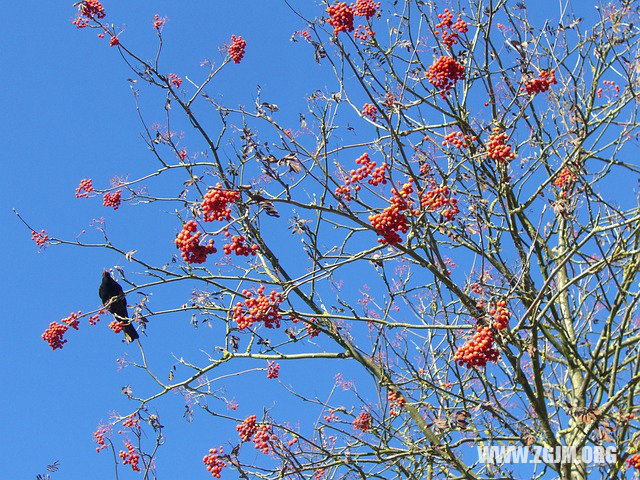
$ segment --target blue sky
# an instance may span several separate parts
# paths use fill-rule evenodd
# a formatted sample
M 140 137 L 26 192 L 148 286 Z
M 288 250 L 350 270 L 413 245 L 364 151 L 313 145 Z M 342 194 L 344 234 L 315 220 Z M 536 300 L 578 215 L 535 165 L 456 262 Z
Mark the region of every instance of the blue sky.
M 0 31 L 2 75 L 0 97 L 4 151 L 0 217 L 5 234 L 0 237 L 0 246 L 5 253 L 3 279 L 4 326 L 2 374 L 3 434 L 0 445 L 6 453 L 2 468 L 6 478 L 29 478 L 57 459 L 61 463 L 60 478 L 110 478 L 113 464 L 104 452 L 97 456 L 91 436 L 100 420 L 108 420 L 110 411 L 128 413 L 133 407 L 119 391 L 125 385 L 144 385 L 141 374 L 132 368 L 118 369 L 117 359 L 129 354 L 137 358 L 137 348 L 123 343 L 106 329 L 107 319 L 90 329 L 84 321 L 80 331 L 68 334 L 69 342 L 61 351 L 52 352 L 39 336 L 50 322 L 67 316 L 71 311 L 95 309 L 99 304 L 97 292 L 102 270 L 125 261 L 100 249 L 79 249 L 62 246 L 39 251 L 30 240 L 30 233 L 10 210 L 15 207 L 33 227 L 72 240 L 96 218 L 104 215 L 111 239 L 129 249 L 144 250 L 148 259 L 164 259 L 178 228 L 174 219 L 159 211 L 150 216 L 148 210 L 125 205 L 117 212 L 102 208 L 98 198 L 77 200 L 73 193 L 81 178 L 93 178 L 96 186 L 104 187 L 114 175 L 135 176 L 149 171 L 151 157 L 142 140 L 128 81 L 131 74 L 107 40 L 96 38 L 96 32 L 77 30 L 70 24 L 75 12 L 70 3 L 27 0 L 4 5 Z M 210 88 L 229 104 L 252 104 L 258 83 L 264 100 L 280 104 L 283 117 L 295 125 L 309 92 L 332 84 L 330 73 L 314 63 L 309 46 L 290 42 L 291 34 L 305 26 L 282 1 L 187 2 L 131 0 L 127 2 L 104 2 L 110 20 L 123 27 L 122 42 L 149 57 L 156 40 L 151 21 L 155 12 L 168 19 L 164 32 L 166 48 L 163 55 L 165 71 L 196 77 L 205 74 L 199 65 L 204 58 L 220 62 L 219 48 L 233 34 L 242 35 L 249 45 L 242 64 L 229 66 Z M 191 425 L 183 420 L 184 402 L 177 396 L 168 396 L 154 406 L 167 430 L 167 443 L 160 453 L 157 467 L 162 478 L 207 478 L 201 460 L 207 450 L 235 436 L 233 423 L 221 422 L 196 411 L 196 421 Z M 167 373 L 174 362 L 170 355 L 195 354 L 193 338 L 204 344 L 211 332 L 204 327 L 193 333 L 187 317 L 155 322 L 145 343 L 157 371 Z M 262 407 L 273 407 L 274 416 L 294 407 L 281 401 L 282 389 L 264 379 L 264 372 L 255 372 L 258 381 L 249 383 L 242 378 L 228 382 L 229 397 L 239 401 L 238 418 L 262 411 Z M 326 395 L 336 371 L 332 364 L 314 371 L 314 382 L 299 383 L 308 394 Z M 287 365 L 286 382 L 308 378 L 309 365 Z M 143 93 L 141 99 L 151 117 L 162 112 L 162 103 Z M 323 10 L 313 2 L 304 2 L 312 17 Z M 157 305 L 176 303 L 175 299 L 157 298 Z M 134 478 L 129 470 L 119 478 Z M 254 362 L 245 368 L 265 367 Z

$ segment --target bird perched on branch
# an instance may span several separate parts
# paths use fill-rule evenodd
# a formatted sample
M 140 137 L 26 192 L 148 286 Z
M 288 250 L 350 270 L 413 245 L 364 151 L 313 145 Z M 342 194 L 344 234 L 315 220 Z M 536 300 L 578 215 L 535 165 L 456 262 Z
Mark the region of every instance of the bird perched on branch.
M 124 324 L 123 330 L 125 336 L 125 340 L 129 343 L 139 338 L 136 330 L 131 323 L 128 313 L 126 299 L 122 288 L 111 276 L 109 272 L 105 269 L 103 272 L 102 281 L 98 292 L 103 305 L 107 306 L 108 311 L 113 314 L 116 320 Z

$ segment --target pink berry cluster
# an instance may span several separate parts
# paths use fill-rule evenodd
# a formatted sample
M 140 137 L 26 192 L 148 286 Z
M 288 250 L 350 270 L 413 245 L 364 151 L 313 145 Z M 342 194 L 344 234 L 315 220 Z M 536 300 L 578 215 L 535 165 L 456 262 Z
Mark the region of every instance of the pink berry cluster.
M 246 41 L 240 36 L 231 35 L 231 43 L 227 50 L 228 54 L 235 64 L 239 64 L 244 57 L 246 45 Z
M 216 252 L 217 250 L 213 245 L 213 239 L 210 239 L 208 243 L 204 245 L 200 245 L 200 239 L 202 232 L 198 231 L 196 221 L 190 220 L 183 225 L 183 228 L 175 240 L 176 247 L 181 251 L 181 256 L 187 263 L 194 264 L 200 264 L 205 262 L 208 255 Z
M 88 194 L 93 191 L 92 179 L 82 179 L 78 187 L 76 188 L 75 195 L 76 198 L 86 198 L 90 195 Z
M 265 288 L 262 284 L 257 291 L 257 295 L 247 290 L 243 290 L 241 293 L 247 297 L 243 302 L 238 302 L 233 308 L 233 319 L 237 324 L 239 330 L 253 326 L 254 323 L 263 323 L 265 327 L 271 329 L 280 327 L 281 314 L 279 312 L 279 307 L 282 300 L 281 294 L 274 291 L 271 292 L 268 296 L 264 295 Z

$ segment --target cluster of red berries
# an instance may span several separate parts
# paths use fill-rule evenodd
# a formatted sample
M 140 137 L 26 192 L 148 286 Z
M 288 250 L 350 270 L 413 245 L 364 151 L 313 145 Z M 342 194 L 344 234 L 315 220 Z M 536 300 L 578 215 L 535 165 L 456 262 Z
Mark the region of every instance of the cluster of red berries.
M 384 105 L 389 109 L 393 107 L 396 101 L 396 99 L 394 95 L 390 92 L 386 92 L 385 94 L 385 98 L 383 102 Z
M 41 338 L 48 343 L 52 350 L 62 349 L 67 340 L 63 338 L 65 333 L 66 333 L 70 327 L 78 331 L 79 325 L 78 317 L 81 313 L 81 310 L 76 313 L 71 312 L 70 316 L 61 320 L 62 323 L 55 322 L 51 322 L 48 327 L 42 335 Z
M 281 314 L 279 312 L 279 306 L 282 301 L 282 297 L 280 293 L 273 291 L 267 296 L 264 295 L 265 286 L 261 285 L 257 291 L 257 296 L 247 290 L 243 290 L 242 294 L 248 297 L 242 302 L 238 302 L 233 309 L 233 320 L 237 322 L 239 331 L 256 323 L 263 322 L 265 327 L 271 329 L 280 327 Z
M 401 394 L 391 390 L 387 390 L 387 399 L 390 405 L 390 413 L 393 417 L 399 415 L 400 411 L 406 404 L 406 400 Z
M 386 176 L 386 171 L 389 165 L 385 162 L 378 168 L 376 161 L 371 161 L 367 152 L 354 161 L 361 166 L 357 169 L 353 169 L 349 171 L 350 178 L 345 179 L 345 184 L 336 189 L 336 196 L 343 197 L 347 201 L 351 201 L 351 185 L 354 184 L 354 190 L 358 191 L 362 188 L 356 182 L 363 180 L 371 175 L 368 181 L 369 185 L 375 186 L 387 183 Z
M 353 22 L 354 20 L 354 14 L 353 9 L 344 2 L 339 2 L 328 7 L 326 11 L 329 16 L 328 22 L 334 29 L 334 36 L 341 32 L 350 32 L 354 30 Z
M 469 147 L 469 142 L 473 142 L 477 140 L 477 137 L 463 134 L 463 133 L 459 131 L 457 132 L 453 132 L 445 135 L 444 139 L 442 142 L 442 146 L 446 146 L 449 144 L 459 149 L 463 149 Z
M 380 8 L 382 2 L 375 2 L 372 0 L 356 0 L 355 4 L 352 4 L 351 7 L 355 16 L 365 17 L 367 20 L 373 17 L 377 12 Z
M 222 469 L 226 467 L 226 463 L 219 457 L 224 454 L 222 445 L 219 449 L 214 448 L 210 449 L 208 454 L 203 459 L 203 463 L 207 466 L 206 469 L 211 473 L 213 477 L 220 478 Z
M 137 413 L 133 413 L 122 423 L 123 427 L 127 427 L 132 429 L 133 430 L 140 430 L 140 418 L 138 414 Z
M 50 347 L 54 350 L 63 348 L 63 344 L 67 342 L 67 340 L 62 338 L 68 329 L 68 325 L 63 325 L 55 321 L 51 322 L 49 326 L 42 335 L 43 340 L 49 343 Z
M 166 22 L 166 18 L 162 17 L 162 18 L 158 15 L 160 14 L 155 14 L 152 22 L 153 26 L 156 30 L 160 30 L 164 25 Z
M 639 470 L 640 470 L 640 453 L 636 453 L 628 458 L 626 462 L 629 467 L 633 467 Z
M 208 191 L 205 195 L 201 205 L 203 212 L 204 221 L 209 222 L 227 220 L 231 220 L 231 209 L 228 204 L 235 203 L 240 197 L 240 193 L 232 190 L 224 190 L 221 183 L 218 183 L 214 188 Z
M 252 415 L 244 419 L 244 421 L 236 426 L 236 429 L 242 441 L 245 442 L 249 442 L 257 430 L 257 420 L 256 415 Z
M 453 45 L 458 43 L 459 33 L 466 33 L 468 30 L 467 23 L 458 16 L 457 21 L 453 24 L 453 14 L 446 8 L 443 13 L 437 15 L 440 21 L 435 27 L 436 33 L 440 35 L 443 43 L 447 48 L 451 48 Z
M 176 88 L 180 88 L 182 82 L 182 78 L 177 75 L 173 73 L 170 73 L 169 78 L 169 82 Z
M 474 366 L 483 367 L 489 362 L 497 362 L 500 353 L 493 348 L 494 342 L 494 334 L 490 327 L 478 326 L 476 332 L 471 339 L 467 340 L 465 344 L 456 351 L 454 355 L 454 360 L 461 366 L 465 365 L 468 367 Z
M 114 47 L 120 45 L 120 44 L 119 40 L 117 36 L 111 36 L 109 43 L 110 47 Z
M 315 322 L 317 322 L 317 318 L 313 317 L 309 319 L 309 323 L 307 323 L 305 329 L 309 337 L 310 338 L 314 338 L 318 336 L 320 332 L 319 328 L 315 325 Z
M 356 417 L 352 423 L 353 428 L 365 432 L 369 432 L 372 427 L 372 417 L 369 412 L 363 411 Z
M 139 455 L 135 451 L 134 447 L 130 442 L 125 442 L 125 447 L 127 451 L 120 450 L 119 457 L 123 460 L 123 464 L 130 464 L 133 471 L 141 471 L 138 465 L 139 461 Z
M 516 158 L 511 146 L 505 143 L 509 136 L 499 128 L 501 127 L 495 127 L 491 135 L 489 136 L 489 140 L 487 144 L 487 156 L 499 163 L 506 163 Z
M 107 448 L 106 444 L 105 443 L 104 436 L 108 433 L 108 429 L 107 428 L 102 426 L 98 426 L 97 430 L 93 433 L 94 441 L 97 443 L 98 447 L 96 447 L 96 452 L 98 453 L 102 450 Z
M 194 264 L 200 264 L 205 262 L 208 254 L 214 253 L 218 250 L 213 246 L 213 238 L 205 245 L 200 245 L 200 239 L 202 232 L 197 231 L 197 224 L 193 219 L 183 224 L 183 228 L 175 240 L 176 247 L 181 251 L 181 256 L 187 263 Z
M 279 364 L 274 362 L 275 361 L 270 361 L 268 364 L 267 375 L 267 379 L 278 379 L 280 366 Z
M 97 0 L 85 0 L 80 3 L 78 15 L 72 22 L 77 28 L 82 28 L 86 27 L 91 19 L 103 19 L 106 15 L 105 11 L 101 3 Z
M 89 193 L 93 190 L 92 179 L 82 179 L 78 187 L 76 188 L 75 195 L 76 198 L 87 198 Z
M 231 243 L 223 245 L 223 250 L 226 255 L 230 255 L 233 251 L 237 256 L 255 256 L 259 248 L 257 244 L 253 244 L 252 246 L 245 245 L 244 243 L 246 239 L 243 235 L 237 236 L 231 236 Z
M 309 338 L 313 338 L 318 336 L 320 332 L 319 328 L 314 324 L 317 322 L 317 318 L 313 317 L 312 316 L 306 326 L 306 331 L 309 336 Z
M 565 167 L 558 175 L 554 181 L 554 185 L 559 188 L 563 190 L 560 196 L 566 197 L 573 186 L 577 178 L 568 167 Z
M 430 83 L 435 87 L 440 90 L 441 95 L 444 99 L 456 82 L 464 78 L 465 71 L 465 67 L 457 62 L 454 58 L 446 56 L 440 56 L 429 68 L 429 72 L 427 72 L 427 77 Z
M 269 454 L 269 441 L 275 438 L 271 431 L 271 426 L 267 424 L 262 424 L 257 430 L 253 437 L 254 447 L 264 454 Z
M 100 314 L 101 316 L 104 312 L 105 314 L 105 310 L 100 310 L 99 312 L 94 315 L 91 315 L 89 318 L 89 326 L 90 324 L 93 328 L 94 325 L 97 325 L 100 320 Z
M 107 192 L 103 195 L 103 206 L 110 207 L 117 211 L 121 203 L 121 195 L 122 191 L 123 190 L 119 189 L 113 193 Z
M 375 36 L 375 32 L 367 25 L 359 25 L 356 29 L 354 33 L 354 38 L 359 39 L 363 41 L 366 41 L 371 38 Z
M 304 30 L 302 30 L 295 32 L 298 36 L 308 42 L 310 42 L 311 38 L 311 36 L 310 32 L 306 29 Z
M 123 331 L 125 324 L 124 322 L 116 320 L 113 320 L 108 326 L 113 332 L 117 334 Z
M 498 330 L 502 330 L 508 327 L 511 314 L 509 310 L 506 307 L 506 301 L 502 300 L 497 301 L 495 307 L 490 309 L 489 313 L 493 319 L 492 326 Z
M 314 475 L 314 479 L 317 480 L 321 480 L 324 476 L 326 472 L 325 471 L 323 468 L 319 468 L 315 471 Z
M 367 103 L 363 105 L 361 112 L 364 115 L 368 117 L 373 121 L 375 122 L 377 119 L 377 109 L 375 105 L 368 103 Z
M 239 64 L 244 57 L 246 45 L 246 41 L 240 36 L 231 35 L 231 43 L 227 50 L 228 54 L 235 64 Z
M 61 321 L 70 327 L 76 330 L 80 329 L 79 328 L 79 323 L 78 316 L 83 312 L 79 311 L 76 313 L 71 312 L 70 316 L 63 319 Z
M 49 237 L 45 230 L 44 229 L 39 232 L 33 231 L 32 230 L 32 235 L 31 239 L 35 242 L 38 247 L 44 247 L 47 243 L 49 241 Z
M 451 191 L 446 185 L 439 187 L 435 185 L 435 181 L 432 180 L 431 188 L 425 192 L 423 192 L 420 198 L 420 202 L 422 207 L 428 210 L 436 210 L 444 208 L 441 213 L 447 221 L 452 221 L 459 212 L 457 201 L 453 196 Z
M 393 245 L 401 243 L 402 239 L 397 232 L 406 233 L 409 227 L 407 223 L 407 218 L 403 212 L 410 209 L 410 201 L 408 198 L 413 191 L 413 179 L 410 178 L 399 190 L 395 189 L 393 196 L 389 200 L 390 206 L 386 208 L 380 213 L 368 216 L 368 218 L 373 228 L 382 238 L 377 239 L 379 243 Z
M 616 93 L 615 94 L 615 98 L 619 98 L 620 86 L 618 85 L 613 81 L 607 80 L 605 80 L 602 82 L 604 86 L 610 87 L 608 86 L 613 86 Z M 597 91 L 597 98 L 601 98 L 603 92 L 603 88 L 601 86 Z
M 101 3 L 97 0 L 83 0 L 80 5 L 80 15 L 90 18 L 96 18 L 101 19 L 105 17 L 106 15 L 105 11 Z
M 529 94 L 533 94 L 534 95 L 538 93 L 545 92 L 550 88 L 552 84 L 557 84 L 555 73 L 555 69 L 551 69 L 550 71 L 541 71 L 538 78 L 532 79 L 525 82 L 523 89 Z
M 338 417 L 335 415 L 335 411 L 333 409 L 329 409 L 328 412 L 328 414 L 324 414 L 323 417 L 323 418 L 327 423 L 331 423 L 337 421 L 338 421 Z
M 187 157 L 187 150 L 186 148 L 182 148 L 179 152 L 178 150 L 178 155 L 181 161 L 184 163 Z

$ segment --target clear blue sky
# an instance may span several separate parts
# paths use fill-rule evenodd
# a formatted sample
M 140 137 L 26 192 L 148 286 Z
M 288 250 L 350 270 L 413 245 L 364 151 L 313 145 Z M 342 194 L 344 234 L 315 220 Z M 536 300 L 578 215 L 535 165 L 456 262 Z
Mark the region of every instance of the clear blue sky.
M 118 370 L 116 360 L 129 352 L 137 359 L 137 347 L 125 345 L 106 329 L 107 319 L 91 329 L 84 322 L 79 332 L 71 332 L 65 349 L 53 352 L 39 337 L 48 324 L 80 309 L 86 311 L 98 307 L 97 290 L 102 269 L 125 261 L 104 251 L 57 246 L 40 253 L 30 240 L 30 232 L 12 215 L 13 206 L 38 230 L 42 228 L 59 237 L 73 238 L 102 214 L 113 238 L 131 249 L 145 250 L 148 258 L 171 246 L 177 227 L 168 215 L 164 225 L 145 216 L 146 210 L 125 205 L 117 212 L 99 207 L 100 199 L 76 200 L 73 193 L 81 178 L 91 178 L 103 188 L 115 174 L 135 176 L 148 170 L 152 160 L 142 141 L 127 80 L 131 75 L 107 40 L 96 39 L 96 32 L 77 30 L 70 24 L 75 12 L 70 1 L 46 1 L 5 2 L 0 20 L 0 48 L 3 156 L 0 194 L 3 262 L 3 359 L 1 363 L 3 416 L 0 446 L 3 452 L 3 478 L 32 478 L 54 460 L 62 462 L 58 479 L 112 478 L 112 462 L 104 452 L 97 456 L 91 435 L 100 420 L 107 420 L 112 410 L 127 414 L 134 406 L 119 393 L 122 386 L 142 384 L 140 374 L 130 369 Z M 166 16 L 164 71 L 197 76 L 201 59 L 221 60 L 218 48 L 233 34 L 242 35 L 248 43 L 246 56 L 241 65 L 229 67 L 210 90 L 225 95 L 228 104 L 252 103 L 257 83 L 263 87 L 263 99 L 277 103 L 295 126 L 305 95 L 330 83 L 312 58 L 309 46 L 289 42 L 292 33 L 305 26 L 280 0 L 218 2 L 207 0 L 184 2 L 130 0 L 126 2 L 104 1 L 109 20 L 125 27 L 122 40 L 148 56 L 156 41 L 151 22 L 154 13 Z M 231 422 L 221 423 L 196 411 L 196 421 L 191 426 L 182 419 L 184 403 L 175 395 L 156 404 L 169 439 L 157 459 L 161 478 L 207 478 L 201 459 L 208 449 L 236 436 Z M 210 334 L 202 330 L 194 334 L 185 318 L 156 323 L 144 343 L 160 372 L 169 373 L 172 352 L 179 356 L 192 349 L 192 336 Z M 230 382 L 228 396 L 240 402 L 239 418 L 277 404 L 274 416 L 288 408 L 278 401 L 283 391 L 258 372 L 259 395 L 245 382 Z M 324 371 L 314 370 L 314 382 L 307 382 L 308 393 L 326 394 L 335 372 L 331 367 Z M 306 377 L 305 365 L 289 367 L 287 380 Z M 320 16 L 322 8 L 304 1 L 309 11 Z M 128 469 L 119 478 L 134 478 Z M 224 478 L 236 478 L 228 468 Z M 556 2 L 545 2 L 556 12 Z M 246 368 L 265 366 L 253 363 Z

